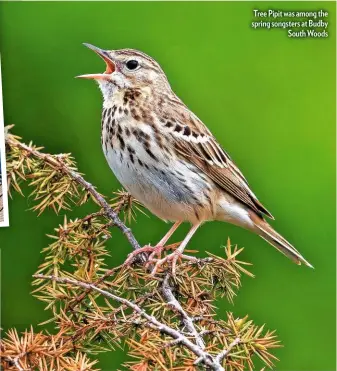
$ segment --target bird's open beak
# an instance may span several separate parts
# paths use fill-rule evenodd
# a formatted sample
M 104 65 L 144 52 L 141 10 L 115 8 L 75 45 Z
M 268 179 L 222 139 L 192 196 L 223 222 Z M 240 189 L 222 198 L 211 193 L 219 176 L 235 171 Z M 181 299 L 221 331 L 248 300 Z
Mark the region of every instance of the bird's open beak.
M 115 64 L 111 59 L 106 51 L 87 43 L 84 43 L 85 46 L 92 50 L 97 54 L 105 61 L 106 65 L 106 69 L 104 73 L 100 74 L 88 74 L 76 76 L 78 78 L 92 79 L 99 80 L 103 80 L 108 78 L 108 75 L 112 74 L 115 70 Z

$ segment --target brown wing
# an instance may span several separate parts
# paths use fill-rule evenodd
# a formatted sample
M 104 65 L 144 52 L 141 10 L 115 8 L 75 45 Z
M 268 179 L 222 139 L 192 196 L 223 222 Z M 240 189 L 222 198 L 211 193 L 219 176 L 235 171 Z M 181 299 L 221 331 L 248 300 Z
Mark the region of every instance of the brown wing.
M 176 149 L 180 155 L 195 165 L 203 172 L 209 176 L 219 187 L 233 196 L 259 214 L 262 213 L 273 219 L 271 214 L 259 201 L 249 187 L 246 179 L 231 159 L 229 155 L 221 148 L 212 134 L 198 118 L 185 107 L 182 115 L 182 104 L 181 104 L 179 112 L 170 112 L 170 118 L 166 121 L 161 123 L 171 134 Z

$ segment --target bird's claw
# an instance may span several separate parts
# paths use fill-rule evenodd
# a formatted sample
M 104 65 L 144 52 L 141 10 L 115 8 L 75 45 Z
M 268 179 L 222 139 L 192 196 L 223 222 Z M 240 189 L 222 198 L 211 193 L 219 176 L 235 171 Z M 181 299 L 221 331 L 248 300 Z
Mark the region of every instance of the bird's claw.
M 182 256 L 182 253 L 179 251 L 177 250 L 172 253 L 168 255 L 161 259 L 157 260 L 151 274 L 153 277 L 157 272 L 160 267 L 162 267 L 162 265 L 171 261 L 171 262 L 172 275 L 175 276 L 176 271 L 176 267 L 178 259 Z
M 161 258 L 162 253 L 165 248 L 165 246 L 158 245 L 154 246 L 146 245 L 141 248 L 129 254 L 129 255 L 124 264 L 125 266 L 130 266 L 140 254 L 150 253 L 146 259 L 145 267 L 147 268 L 152 265 L 154 265 L 150 275 L 154 276 L 161 267 L 166 263 L 171 262 L 172 272 L 173 276 L 175 275 L 177 262 L 182 255 L 182 253 L 178 250 L 176 250 L 170 254 L 166 255 L 165 257 Z
M 162 252 L 164 248 L 164 246 L 158 245 L 154 246 L 148 245 L 146 245 L 141 248 L 136 250 L 128 255 L 128 257 L 123 265 L 130 266 L 140 254 L 148 253 L 152 253 L 146 258 L 146 262 L 145 266 L 148 266 L 153 260 L 156 255 L 160 258 Z

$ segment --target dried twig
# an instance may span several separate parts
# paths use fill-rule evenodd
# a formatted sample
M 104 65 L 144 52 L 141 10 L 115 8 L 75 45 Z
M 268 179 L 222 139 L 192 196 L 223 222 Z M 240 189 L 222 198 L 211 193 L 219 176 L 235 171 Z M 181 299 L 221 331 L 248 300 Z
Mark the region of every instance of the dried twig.
M 121 230 L 128 240 L 130 244 L 135 250 L 141 248 L 138 242 L 134 236 L 130 228 L 125 225 L 118 216 L 116 212 L 112 209 L 108 203 L 101 194 L 97 191 L 93 185 L 84 179 L 82 175 L 68 167 L 64 163 L 62 159 L 62 155 L 54 156 L 40 152 L 40 151 L 18 141 L 7 134 L 6 139 L 6 144 L 15 147 L 19 148 L 51 165 L 59 169 L 59 171 L 68 176 L 78 184 L 82 186 L 86 190 L 90 193 L 93 198 L 104 210 L 107 217 L 112 220 L 113 224 Z
M 203 350 L 200 346 L 195 344 L 191 341 L 185 336 L 178 331 L 157 320 L 154 316 L 152 316 L 147 313 L 136 304 L 128 300 L 101 289 L 95 286 L 94 284 L 82 282 L 67 278 L 63 278 L 52 276 L 47 276 L 39 274 L 34 276 L 35 278 L 42 279 L 47 279 L 55 281 L 61 283 L 67 283 L 72 285 L 81 287 L 85 289 L 89 289 L 96 291 L 104 296 L 112 299 L 130 308 L 143 317 L 149 322 L 151 328 L 164 333 L 170 336 L 177 341 L 183 344 L 202 360 L 204 364 L 216 371 L 224 370 L 216 360 L 208 353 Z
M 191 318 L 182 307 L 178 300 L 175 297 L 172 291 L 172 288 L 169 283 L 170 278 L 170 274 L 166 274 L 165 278 L 164 278 L 161 291 L 164 298 L 168 305 L 172 307 L 181 315 L 183 324 L 188 332 L 195 338 L 196 343 L 201 349 L 205 349 L 205 345 L 203 339 L 197 331 Z
M 238 336 L 228 347 L 228 348 L 219 353 L 216 357 L 216 361 L 219 363 L 221 363 L 225 357 L 226 358 L 229 355 L 232 349 L 240 343 L 241 340 Z
M 215 320 L 214 300 L 220 295 L 232 301 L 241 283 L 241 274 L 253 275 L 243 267 L 247 264 L 236 258 L 242 250 L 232 246 L 229 239 L 222 258 L 211 254 L 204 259 L 184 254 L 185 261 L 178 264 L 176 277 L 172 277 L 170 266 L 153 278 L 143 265 L 121 266 L 107 268 L 104 259 L 109 253 L 105 246 L 106 240 L 112 238 L 108 228 L 116 225 L 123 233 L 134 250 L 139 249 L 139 244 L 132 232 L 118 216 L 121 211 L 128 219 L 135 218 L 132 204 L 137 202 L 124 191 L 119 191 L 111 206 L 104 198 L 78 171 L 70 155 L 54 155 L 43 153 L 40 148 L 22 143 L 15 136 L 6 133 L 9 186 L 22 194 L 19 183 L 28 180 L 33 188 L 34 200 L 40 203 L 32 209 L 42 212 L 49 207 L 57 212 L 61 209 L 71 209 L 71 205 L 80 205 L 92 199 L 101 209 L 82 218 L 64 222 L 51 237 L 54 241 L 43 250 L 45 259 L 34 276 L 35 296 L 47 303 L 47 309 L 51 309 L 53 316 L 50 320 L 58 330 L 57 335 L 46 335 L 42 333 L 26 332 L 20 337 L 15 331 L 10 331 L 0 343 L 2 354 L 1 358 L 5 369 L 54 369 L 58 371 L 83 369 L 93 371 L 96 362 L 87 358 L 86 353 L 113 349 L 124 340 L 129 345 L 128 354 L 136 360 L 124 364 L 130 370 L 184 369 L 203 368 L 220 371 L 241 371 L 254 369 L 252 358 L 257 355 L 270 369 L 276 357 L 268 351 L 279 346 L 274 334 L 255 325 L 245 317 L 237 320 L 229 312 L 226 320 Z

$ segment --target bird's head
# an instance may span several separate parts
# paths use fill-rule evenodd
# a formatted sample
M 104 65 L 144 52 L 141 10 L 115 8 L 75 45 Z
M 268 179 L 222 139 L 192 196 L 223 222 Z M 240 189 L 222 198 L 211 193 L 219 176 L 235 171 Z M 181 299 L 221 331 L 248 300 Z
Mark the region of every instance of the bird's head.
M 105 99 L 109 99 L 115 92 L 122 89 L 135 88 L 148 88 L 155 89 L 159 93 L 171 88 L 164 73 L 159 64 L 153 59 L 147 55 L 139 51 L 131 49 L 109 50 L 104 50 L 89 44 L 83 44 L 87 47 L 92 50 L 102 58 L 106 64 L 106 70 L 102 73 L 81 75 L 76 77 L 96 80 L 98 83 Z

